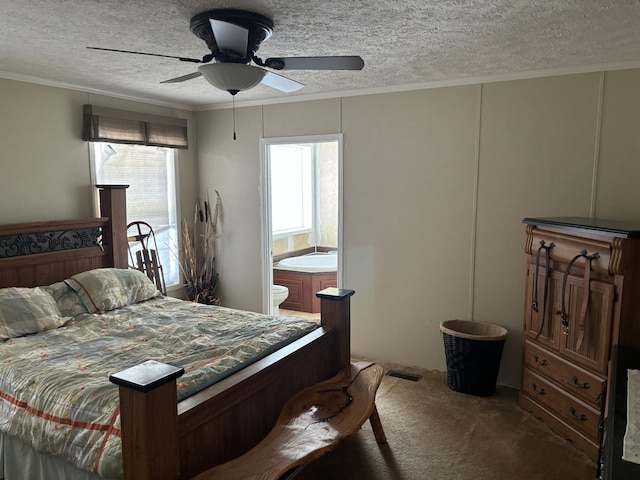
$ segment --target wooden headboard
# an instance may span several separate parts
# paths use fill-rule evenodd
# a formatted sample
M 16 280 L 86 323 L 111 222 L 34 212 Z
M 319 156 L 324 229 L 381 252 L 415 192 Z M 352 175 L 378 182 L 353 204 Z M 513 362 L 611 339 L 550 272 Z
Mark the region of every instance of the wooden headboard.
M 4 225 L 0 225 L 0 288 L 13 286 L 28 287 L 48 285 L 65 279 L 77 273 L 96 268 L 110 267 L 127 268 L 126 205 L 126 185 L 99 186 L 100 191 L 101 217 L 89 219 L 35 222 Z

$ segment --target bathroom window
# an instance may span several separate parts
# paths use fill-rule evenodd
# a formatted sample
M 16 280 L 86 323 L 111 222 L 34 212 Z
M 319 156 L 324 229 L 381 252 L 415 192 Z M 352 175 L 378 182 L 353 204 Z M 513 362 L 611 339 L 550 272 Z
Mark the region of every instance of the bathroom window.
M 315 183 L 314 146 L 310 144 L 287 144 L 285 145 L 269 145 L 268 152 L 271 168 L 271 198 L 272 234 L 275 239 L 297 234 L 312 232 L 314 228 L 314 187 Z
M 127 222 L 144 221 L 150 224 L 154 231 L 160 259 L 167 287 L 180 284 L 177 250 L 179 230 L 177 218 L 176 187 L 174 149 L 162 147 L 96 142 L 92 142 L 92 164 L 94 184 L 118 184 L 129 185 L 127 192 Z

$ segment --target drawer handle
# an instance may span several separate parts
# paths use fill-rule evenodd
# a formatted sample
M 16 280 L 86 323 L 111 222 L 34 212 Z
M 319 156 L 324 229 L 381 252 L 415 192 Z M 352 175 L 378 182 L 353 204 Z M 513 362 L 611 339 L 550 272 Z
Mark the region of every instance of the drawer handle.
M 539 390 L 538 389 L 536 384 L 534 383 L 532 383 L 532 387 L 533 391 L 536 395 L 545 395 L 546 393 L 545 389 L 543 388 Z
M 590 387 L 589 383 L 587 382 L 583 382 L 582 385 L 579 384 L 577 376 L 573 376 L 572 379 L 573 382 L 576 387 L 582 389 L 589 389 Z
M 538 355 L 536 354 L 534 354 L 534 362 L 538 365 L 543 367 L 548 365 L 548 361 L 545 359 L 544 358 L 541 362 L 539 359 Z
M 576 415 L 576 411 L 574 407 L 570 407 L 570 412 L 573 418 L 580 421 L 587 421 L 587 417 L 584 413 L 579 416 Z

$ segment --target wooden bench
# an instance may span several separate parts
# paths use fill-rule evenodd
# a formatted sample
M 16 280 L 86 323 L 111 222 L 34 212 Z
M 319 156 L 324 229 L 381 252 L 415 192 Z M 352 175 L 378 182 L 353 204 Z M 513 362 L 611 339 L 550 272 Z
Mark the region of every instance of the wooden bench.
M 291 470 L 317 459 L 325 453 L 334 450 L 347 438 L 358 430 L 369 418 L 377 443 L 382 444 L 387 442 L 375 404 L 375 395 L 383 376 L 383 368 L 371 362 L 359 362 L 348 366 L 331 379 L 312 386 L 300 392 L 289 400 L 283 408 L 274 428 L 259 444 L 243 455 L 228 462 L 212 468 L 196 476 L 193 480 L 218 480 L 277 479 Z

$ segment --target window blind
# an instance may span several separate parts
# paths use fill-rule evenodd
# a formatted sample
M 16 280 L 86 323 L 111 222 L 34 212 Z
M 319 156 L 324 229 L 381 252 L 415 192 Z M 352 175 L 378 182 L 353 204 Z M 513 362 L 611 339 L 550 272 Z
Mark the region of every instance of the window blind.
M 184 149 L 188 148 L 187 120 L 181 118 L 152 115 L 108 108 L 87 104 L 84 107 L 83 139 L 87 141 L 147 145 Z
M 167 180 L 168 173 L 166 155 L 164 151 L 153 148 L 114 145 L 111 156 L 103 154 L 101 159 L 96 166 L 96 181 L 100 184 L 126 184 L 131 185 L 127 192 L 127 217 L 129 221 L 145 221 L 154 226 L 164 227 L 170 223 L 167 202 L 169 194 Z
M 178 232 L 176 204 L 174 150 L 163 147 L 93 142 L 92 155 L 96 184 L 130 185 L 127 191 L 127 222 L 144 221 L 151 225 L 155 233 L 158 252 L 163 269 L 166 285 L 179 284 L 179 267 L 176 254 L 178 243 Z

